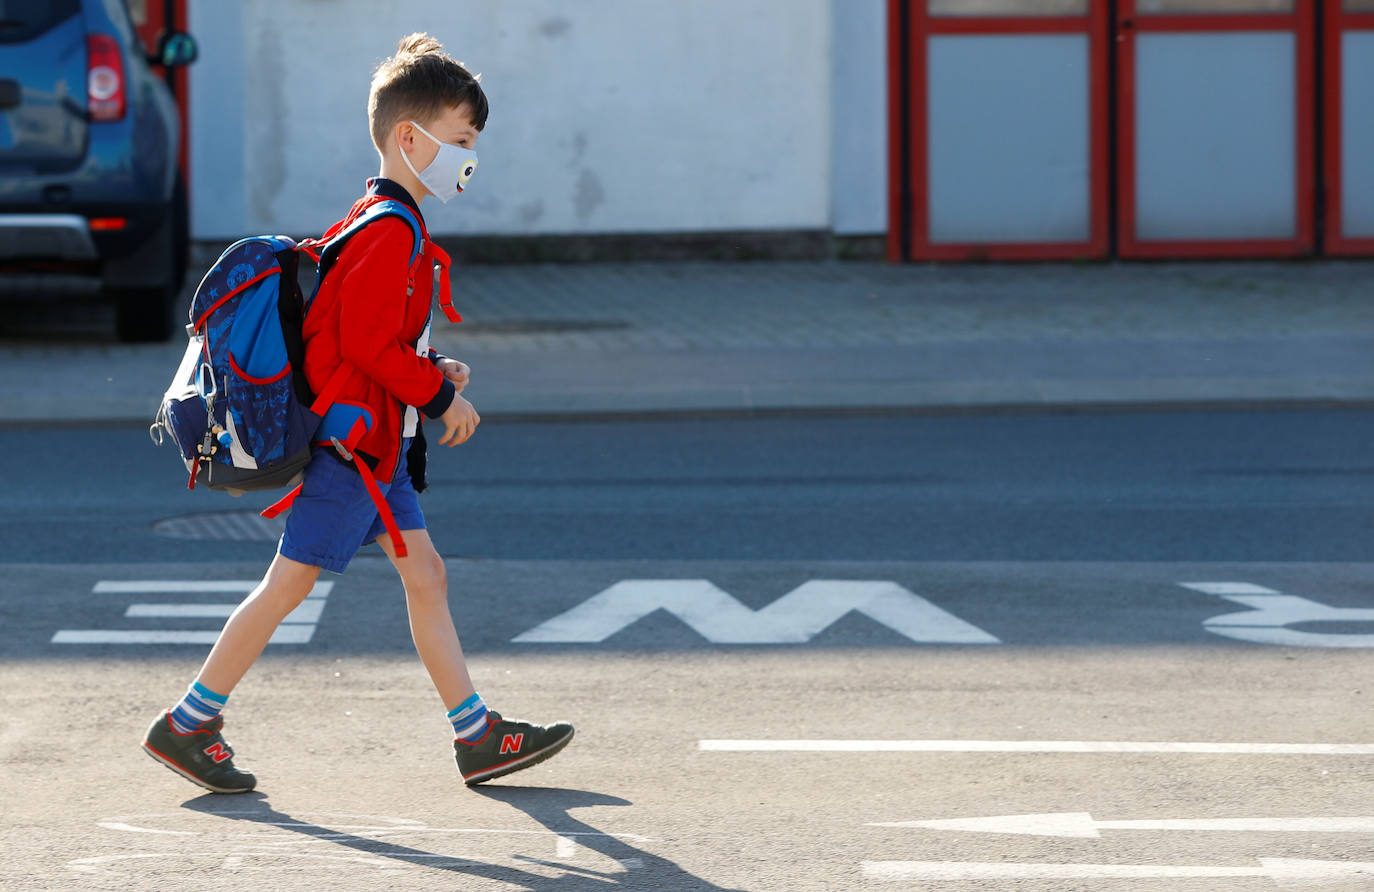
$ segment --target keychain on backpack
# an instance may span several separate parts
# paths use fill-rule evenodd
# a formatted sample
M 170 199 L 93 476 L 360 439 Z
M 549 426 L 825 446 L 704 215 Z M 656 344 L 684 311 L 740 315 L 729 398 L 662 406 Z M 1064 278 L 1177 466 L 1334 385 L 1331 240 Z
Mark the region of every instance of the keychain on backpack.
M 222 444 L 227 449 L 232 439 L 214 419 L 213 410 L 214 401 L 218 391 L 213 369 L 208 363 L 202 363 L 198 370 L 196 382 L 198 392 L 205 404 L 207 414 L 210 424 L 199 447 L 198 452 L 201 457 L 207 459 L 215 455 Z M 207 388 L 207 378 L 209 383 Z

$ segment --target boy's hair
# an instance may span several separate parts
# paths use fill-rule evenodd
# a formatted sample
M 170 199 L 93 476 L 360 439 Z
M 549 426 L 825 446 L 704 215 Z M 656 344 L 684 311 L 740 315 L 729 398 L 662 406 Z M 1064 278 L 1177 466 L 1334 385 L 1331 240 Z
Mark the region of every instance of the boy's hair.
M 401 39 L 395 55 L 379 65 L 372 78 L 368 107 L 371 136 L 379 151 L 383 150 L 388 134 L 398 122 L 411 120 L 427 124 L 446 110 L 467 104 L 471 112 L 473 124 L 480 133 L 484 128 L 489 111 L 488 101 L 480 84 L 480 75 L 474 75 L 461 63 L 445 52 L 439 41 L 425 33 L 414 33 Z

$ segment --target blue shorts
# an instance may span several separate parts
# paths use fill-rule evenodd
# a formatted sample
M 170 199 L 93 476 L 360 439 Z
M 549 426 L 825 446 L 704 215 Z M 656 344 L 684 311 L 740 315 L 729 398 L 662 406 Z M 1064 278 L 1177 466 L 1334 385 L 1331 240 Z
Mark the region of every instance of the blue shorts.
M 336 459 L 329 447 L 317 447 L 305 471 L 302 489 L 292 505 L 278 549 L 284 557 L 341 574 L 359 549 L 385 534 L 383 522 L 358 472 Z M 425 521 L 406 466 L 405 455 L 411 441 L 407 438 L 403 443 L 401 460 L 390 484 L 378 484 L 400 530 L 425 529 Z

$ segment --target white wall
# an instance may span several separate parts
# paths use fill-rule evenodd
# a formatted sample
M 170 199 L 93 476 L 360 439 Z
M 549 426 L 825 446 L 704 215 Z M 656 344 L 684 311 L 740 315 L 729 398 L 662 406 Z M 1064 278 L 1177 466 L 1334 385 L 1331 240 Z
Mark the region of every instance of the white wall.
M 376 0 L 190 0 L 190 23 L 202 46 L 202 59 L 192 69 L 192 157 L 196 237 L 214 239 L 259 232 L 313 233 L 342 214 L 378 165 L 367 131 L 365 106 L 371 71 L 409 30 L 428 30 L 482 77 L 493 111 L 477 149 L 482 164 L 470 190 L 446 206 L 425 202 L 426 217 L 435 233 L 526 234 L 713 231 L 739 229 L 839 229 L 845 232 L 884 231 L 886 198 L 883 0 L 557 0 L 395 0 L 380 23 Z

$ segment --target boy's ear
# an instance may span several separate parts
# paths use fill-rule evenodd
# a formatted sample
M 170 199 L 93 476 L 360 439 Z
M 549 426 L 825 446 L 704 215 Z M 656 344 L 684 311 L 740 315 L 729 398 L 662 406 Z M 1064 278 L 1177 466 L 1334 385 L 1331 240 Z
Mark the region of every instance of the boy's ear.
M 392 139 L 399 151 L 409 153 L 414 147 L 416 135 L 414 126 L 403 119 L 394 126 L 392 134 Z

